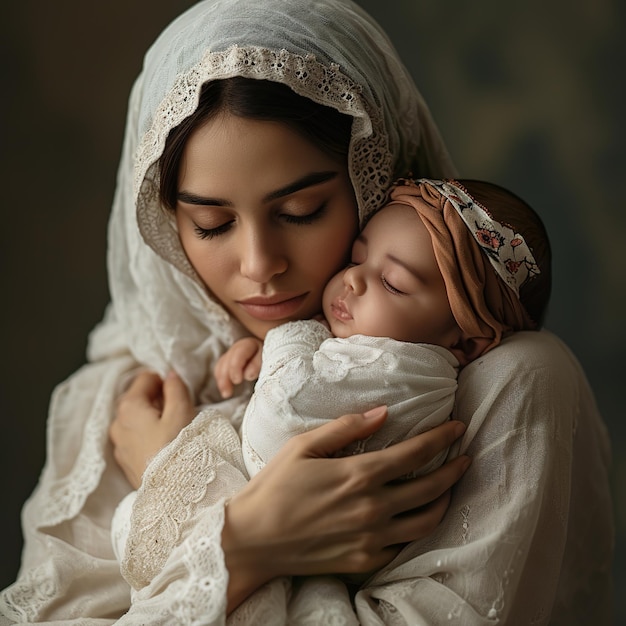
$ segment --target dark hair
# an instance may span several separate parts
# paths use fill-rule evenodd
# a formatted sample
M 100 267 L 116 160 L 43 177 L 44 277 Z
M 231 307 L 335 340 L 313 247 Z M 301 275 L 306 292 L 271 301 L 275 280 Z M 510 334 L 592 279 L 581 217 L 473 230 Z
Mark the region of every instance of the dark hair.
M 532 252 L 540 272 L 521 286 L 519 294 L 521 304 L 539 328 L 542 325 L 547 311 L 552 285 L 551 262 L 551 248 L 547 232 L 541 218 L 526 202 L 510 191 L 495 184 L 482 181 L 457 179 L 473 199 L 481 205 L 498 221 L 508 226 L 516 232 L 521 234 Z
M 162 204 L 171 210 L 175 209 L 176 203 L 179 168 L 186 142 L 193 131 L 221 112 L 225 112 L 245 118 L 279 122 L 287 125 L 330 155 L 347 159 L 351 131 L 352 117 L 327 106 L 322 105 L 298 94 L 282 83 L 238 77 L 207 82 L 201 89 L 198 105 L 194 113 L 170 131 L 159 162 L 160 178 L 159 196 Z

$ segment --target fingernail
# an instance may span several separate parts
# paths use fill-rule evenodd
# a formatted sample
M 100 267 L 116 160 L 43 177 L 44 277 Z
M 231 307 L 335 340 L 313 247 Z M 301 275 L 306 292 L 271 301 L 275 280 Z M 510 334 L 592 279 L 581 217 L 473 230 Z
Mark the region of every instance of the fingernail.
M 167 374 L 166 378 L 171 379 L 178 378 L 178 377 L 177 373 L 173 370 L 169 370 Z
M 464 434 L 466 428 L 465 424 L 461 422 L 457 422 L 454 428 L 454 433 L 457 438 Z
M 467 470 L 467 469 L 470 465 L 472 460 L 471 457 L 467 456 L 465 456 L 464 458 L 463 456 L 462 469 L 463 471 Z
M 376 407 L 367 411 L 362 414 L 367 419 L 372 419 L 381 417 L 385 413 L 387 409 L 386 405 Z

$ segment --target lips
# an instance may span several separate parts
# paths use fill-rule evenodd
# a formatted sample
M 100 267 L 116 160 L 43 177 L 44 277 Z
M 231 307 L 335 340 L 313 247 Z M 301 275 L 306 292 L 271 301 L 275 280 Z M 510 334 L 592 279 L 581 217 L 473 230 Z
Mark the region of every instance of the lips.
M 331 313 L 337 320 L 342 321 L 348 321 L 352 319 L 352 316 L 348 310 L 344 301 L 340 299 L 335 299 L 331 304 Z
M 238 305 L 244 309 L 248 315 L 256 319 L 268 321 L 275 321 L 292 317 L 296 314 L 306 299 L 308 293 L 294 295 L 289 293 L 283 293 L 270 296 L 258 296 L 238 301 Z

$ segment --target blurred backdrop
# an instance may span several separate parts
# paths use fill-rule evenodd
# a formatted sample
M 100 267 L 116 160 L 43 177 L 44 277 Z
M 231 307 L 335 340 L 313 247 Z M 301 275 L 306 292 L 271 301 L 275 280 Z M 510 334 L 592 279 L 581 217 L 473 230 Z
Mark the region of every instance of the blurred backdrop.
M 618 541 L 615 564 L 617 623 L 626 623 L 626 458 L 626 427 L 622 396 L 626 342 L 626 282 L 620 254 L 626 251 L 626 204 L 621 187 L 626 177 L 623 69 L 626 65 L 626 3 L 616 0 L 487 0 L 469 3 L 462 0 L 363 0 L 359 2 L 387 29 L 428 103 L 462 175 L 496 181 L 521 195 L 543 216 L 553 243 L 555 285 L 547 326 L 569 344 L 586 369 L 613 440 L 614 465 L 612 475 Z M 192 0 L 110 0 L 103 2 L 24 0 L 3 6 L 1 127 L 2 267 L 2 336 L 0 492 L 4 535 L 0 561 L 0 588 L 15 580 L 21 547 L 20 507 L 34 486 L 44 461 L 46 411 L 52 388 L 83 363 L 87 332 L 99 321 L 108 298 L 105 266 L 106 226 L 113 193 L 129 88 L 140 69 L 145 49 L 168 22 L 191 4 Z

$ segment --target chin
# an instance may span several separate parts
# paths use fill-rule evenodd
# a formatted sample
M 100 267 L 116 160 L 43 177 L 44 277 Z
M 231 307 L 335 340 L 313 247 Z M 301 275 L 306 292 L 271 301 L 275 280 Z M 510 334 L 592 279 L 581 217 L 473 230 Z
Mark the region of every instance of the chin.
M 339 338 L 346 338 L 356 334 L 343 326 L 336 327 L 336 325 L 330 324 L 330 331 L 334 337 Z

